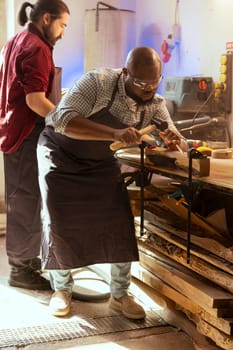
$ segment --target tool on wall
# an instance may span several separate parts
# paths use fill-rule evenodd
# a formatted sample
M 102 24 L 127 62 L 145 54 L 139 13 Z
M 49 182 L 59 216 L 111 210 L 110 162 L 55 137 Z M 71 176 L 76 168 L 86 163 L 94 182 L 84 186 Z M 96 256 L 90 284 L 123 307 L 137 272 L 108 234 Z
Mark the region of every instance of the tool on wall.
M 161 47 L 161 51 L 163 55 L 162 57 L 162 61 L 165 63 L 169 61 L 171 57 L 172 53 L 172 52 L 176 46 L 180 44 L 181 36 L 181 29 L 179 21 L 179 0 L 176 0 L 175 12 L 175 16 L 174 23 L 172 27 L 172 33 L 169 33 L 167 37 L 162 43 Z

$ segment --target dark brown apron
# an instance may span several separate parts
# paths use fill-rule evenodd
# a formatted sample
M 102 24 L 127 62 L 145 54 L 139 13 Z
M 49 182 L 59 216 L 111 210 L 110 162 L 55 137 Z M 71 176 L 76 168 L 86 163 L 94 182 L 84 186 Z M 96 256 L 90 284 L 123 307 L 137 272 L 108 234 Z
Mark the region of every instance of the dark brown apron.
M 124 185 L 122 178 L 119 164 L 109 146 L 110 142 L 100 141 L 77 141 L 54 132 L 53 128 L 47 126 L 40 136 L 38 154 L 40 181 L 42 196 L 42 205 L 43 235 L 42 252 L 43 268 L 52 269 L 67 269 L 80 267 L 98 263 L 128 262 L 138 260 L 138 253 L 134 225 L 134 220 L 131 210 L 127 190 Z M 91 116 L 91 120 L 116 128 L 123 128 L 127 126 L 118 121 L 109 111 L 117 89 L 117 83 L 107 108 Z

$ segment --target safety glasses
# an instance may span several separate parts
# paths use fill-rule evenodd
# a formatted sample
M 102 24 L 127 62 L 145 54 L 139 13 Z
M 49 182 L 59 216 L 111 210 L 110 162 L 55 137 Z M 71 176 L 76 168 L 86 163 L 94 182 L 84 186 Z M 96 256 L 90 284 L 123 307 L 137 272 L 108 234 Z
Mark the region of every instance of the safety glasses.
M 150 88 L 151 89 L 156 89 L 159 85 L 164 76 L 160 75 L 160 78 L 157 80 L 150 81 L 146 81 L 140 80 L 134 77 L 128 72 L 129 76 L 130 80 L 131 79 L 134 86 L 138 87 L 143 90 Z

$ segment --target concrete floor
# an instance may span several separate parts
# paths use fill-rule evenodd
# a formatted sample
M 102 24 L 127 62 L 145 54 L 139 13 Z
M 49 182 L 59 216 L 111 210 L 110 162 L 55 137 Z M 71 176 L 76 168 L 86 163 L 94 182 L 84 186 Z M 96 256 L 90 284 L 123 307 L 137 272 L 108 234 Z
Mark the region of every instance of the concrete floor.
M 108 350 L 153 350 L 157 349 L 164 350 L 195 350 L 192 340 L 187 334 L 162 320 L 155 326 L 147 328 L 134 330 L 113 332 L 108 334 L 83 337 L 79 337 L 75 339 L 64 341 L 47 342 L 40 344 L 27 345 L 22 348 L 28 350 L 53 349 L 74 349 L 93 350 L 91 349 Z M 7 280 L 9 272 L 5 250 L 5 235 L 0 235 L 0 330 L 5 329 L 47 324 L 60 322 L 64 322 L 64 318 L 57 318 L 49 315 L 48 304 L 52 292 L 48 291 L 44 292 L 26 290 L 18 288 L 9 287 Z M 89 318 L 108 317 L 116 314 L 108 309 L 108 300 L 102 301 L 90 302 L 77 300 L 73 300 L 71 314 L 65 320 L 74 320 L 80 317 Z M 155 298 L 151 298 L 144 288 L 138 285 L 137 280 L 133 280 L 131 291 L 148 312 L 151 310 L 161 310 L 163 301 L 156 303 Z M 10 347 L 3 347 L 0 343 L 0 348 L 9 350 L 18 349 L 18 346 Z

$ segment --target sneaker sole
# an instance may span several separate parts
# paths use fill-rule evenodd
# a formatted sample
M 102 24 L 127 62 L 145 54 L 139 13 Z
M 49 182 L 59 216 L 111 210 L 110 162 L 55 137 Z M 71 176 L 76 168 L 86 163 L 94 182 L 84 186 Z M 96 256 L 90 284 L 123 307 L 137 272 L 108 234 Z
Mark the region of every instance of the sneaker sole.
M 64 310 L 54 310 L 56 311 L 50 310 L 50 313 L 54 316 L 59 316 L 57 317 L 66 316 L 70 313 L 70 307 Z
M 133 320 L 140 319 L 144 319 L 146 315 L 145 313 L 139 314 L 133 314 L 123 311 L 121 307 L 117 301 L 113 300 L 109 303 L 109 306 L 112 310 L 117 311 L 124 315 L 126 317 L 130 319 L 135 319 Z
M 24 288 L 24 289 L 37 290 L 51 290 L 51 286 L 50 285 L 46 286 L 36 285 L 30 285 L 15 281 L 8 281 L 8 284 L 13 287 Z

